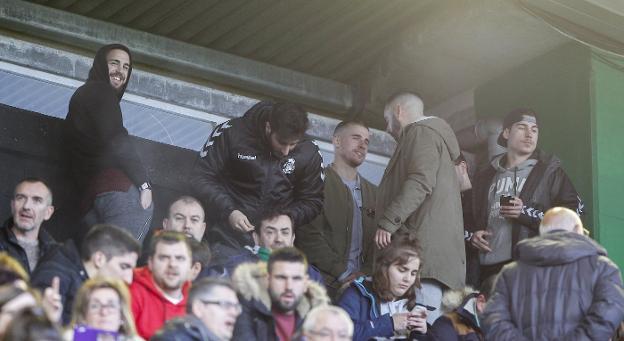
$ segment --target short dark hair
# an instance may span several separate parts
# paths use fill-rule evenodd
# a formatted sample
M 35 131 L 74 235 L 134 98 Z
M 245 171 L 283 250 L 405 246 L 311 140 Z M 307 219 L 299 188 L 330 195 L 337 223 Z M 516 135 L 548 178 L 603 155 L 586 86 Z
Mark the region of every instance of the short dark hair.
M 53 205 L 53 193 L 51 188 L 48 182 L 42 178 L 38 177 L 27 177 L 23 178 L 15 185 L 14 190 L 20 185 L 24 183 L 40 183 L 44 185 L 48 191 L 50 195 L 50 200 L 49 205 Z
M 368 130 L 370 130 L 368 126 L 362 121 L 358 120 L 346 120 L 338 123 L 335 128 L 333 134 L 334 136 L 338 134 L 347 127 L 350 126 L 360 126 L 365 128 Z
M 114 256 L 124 255 L 130 253 L 135 253 L 139 256 L 141 247 L 138 241 L 128 232 L 116 226 L 109 224 L 97 224 L 89 230 L 81 244 L 80 254 L 83 261 L 88 261 L 95 252 L 99 251 L 103 253 L 109 261 Z
M 376 295 L 383 301 L 389 301 L 393 299 L 390 290 L 390 280 L 388 274 L 388 270 L 391 265 L 397 263 L 400 265 L 406 264 L 410 258 L 415 257 L 421 260 L 421 269 L 422 267 L 422 261 L 420 248 L 418 242 L 415 237 L 407 233 L 400 232 L 393 235 L 392 240 L 390 245 L 376 253 L 373 269 L 373 289 Z M 404 298 L 408 298 L 408 309 L 412 309 L 415 304 L 415 288 L 421 287 L 418 275 L 413 285 L 407 290 Z
M 180 242 L 185 244 L 192 259 L 192 247 L 188 237 L 184 233 L 175 231 L 165 230 L 160 230 L 155 233 L 150 242 L 148 251 L 148 255 L 150 258 L 154 256 L 156 249 L 157 245 L 161 243 L 166 244 L 175 244 Z
M 273 104 L 272 109 L 269 115 L 268 120 L 272 131 L 281 139 L 291 140 L 296 139 L 301 139 L 305 134 L 308 128 L 309 124 L 307 113 L 302 107 L 296 104 L 283 102 L 277 102 Z
M 211 258 L 211 252 L 209 246 L 205 243 L 196 240 L 192 237 L 187 237 L 191 245 L 192 257 L 192 264 L 199 263 L 201 264 L 202 269 L 206 268 L 210 264 Z
M 276 207 L 278 208 L 268 208 L 262 211 L 258 217 L 255 222 L 256 222 L 255 226 L 256 226 L 260 229 L 262 225 L 262 222 L 275 219 L 279 216 L 284 215 L 288 216 L 293 224 L 293 233 L 294 231 L 294 222 L 292 218 L 291 219 L 289 213 L 285 208 L 281 207 Z M 256 232 L 260 233 L 260 231 L 259 230 Z
M 294 247 L 284 247 L 273 251 L 269 257 L 267 267 L 268 273 L 271 274 L 274 263 L 279 262 L 301 263 L 305 264 L 304 265 L 307 272 L 308 264 L 307 259 L 305 255 L 301 251 Z
M 231 290 L 235 293 L 237 293 L 230 281 L 225 279 L 213 277 L 208 277 L 197 280 L 193 283 L 189 292 L 187 300 L 186 309 L 187 313 L 192 313 L 192 306 L 195 301 L 200 297 L 211 294 L 211 293 L 215 287 L 225 287 Z

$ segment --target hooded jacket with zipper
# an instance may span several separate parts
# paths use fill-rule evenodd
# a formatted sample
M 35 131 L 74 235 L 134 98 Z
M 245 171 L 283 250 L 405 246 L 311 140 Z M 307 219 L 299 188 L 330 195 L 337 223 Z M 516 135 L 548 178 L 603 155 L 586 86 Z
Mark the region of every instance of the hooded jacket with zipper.
M 254 244 L 250 234 L 236 231 L 229 226 L 228 218 L 232 211 L 239 210 L 252 222 L 258 219 L 264 209 L 271 207 L 285 207 L 295 226 L 300 226 L 309 222 L 320 212 L 323 200 L 322 159 L 318 147 L 308 138 L 303 138 L 288 155 L 283 157 L 275 156 L 265 132 L 265 127 L 273 107 L 274 102 L 264 101 L 255 105 L 242 116 L 225 122 L 215 127 L 204 147 L 192 172 L 191 181 L 193 189 L 209 211 L 206 216 L 211 215 L 217 219 L 213 239 L 235 247 L 240 247 Z
M 59 291 L 63 305 L 62 322 L 66 326 L 70 321 L 74 298 L 77 292 L 85 281 L 89 278 L 75 243 L 71 239 L 59 247 L 48 253 L 45 258 L 41 260 L 31 278 L 31 285 L 42 290 L 42 291 L 51 286 L 54 277 L 59 277 L 60 283 Z
M 561 167 L 561 162 L 555 155 L 549 155 L 538 149 L 532 157 L 537 160 L 518 196 L 523 202 L 523 209 L 518 219 L 512 219 L 512 250 L 519 241 L 537 235 L 540 222 L 544 214 L 548 209 L 559 206 L 568 208 L 580 215 L 584 214 L 584 204 L 569 178 Z M 474 230 L 485 230 L 488 224 L 489 208 L 489 192 L 496 175 L 495 165 L 490 165 L 477 174 L 473 185 L 473 214 L 475 221 Z M 470 278 L 479 278 L 478 261 L 471 260 L 470 273 Z M 505 154 L 495 159 L 504 161 Z M 512 259 L 516 256 L 512 253 Z
M 131 305 L 137 331 L 140 336 L 147 340 L 159 329 L 163 326 L 165 322 L 175 317 L 182 316 L 186 314 L 186 304 L 190 282 L 185 282 L 182 287 L 183 299 L 176 304 L 169 301 L 164 295 L 161 290 L 157 288 L 151 272 L 148 267 L 134 268 L 133 281 L 129 288 L 132 300 Z
M 271 310 L 271 300 L 268 292 L 267 281 L 267 264 L 263 261 L 255 263 L 245 263 L 238 266 L 232 277 L 232 282 L 238 293 L 243 309 L 236 322 L 232 340 L 261 341 L 279 341 L 275 328 L 275 322 Z M 299 329 L 307 313 L 314 307 L 331 303 L 324 288 L 316 282 L 309 281 L 307 290 L 295 310 L 296 321 L 295 330 Z
M 138 187 L 145 182 L 149 182 L 148 174 L 123 124 L 120 102 L 129 81 L 132 71 L 132 58 L 129 50 L 126 46 L 118 44 L 105 45 L 97 51 L 86 83 L 77 89 L 70 100 L 68 113 L 64 123 L 64 144 L 73 178 L 81 191 L 88 197 L 83 199 L 91 202 L 96 193 L 91 193 L 94 179 L 103 171 L 112 169 L 116 171 L 118 185 L 133 184 Z M 118 92 L 111 86 L 107 60 L 107 53 L 116 48 L 127 52 L 130 57 L 130 68 L 123 88 Z M 129 187 L 119 188 L 120 191 L 126 191 Z
M 336 289 L 340 288 L 341 284 L 336 280 L 346 271 L 353 228 L 353 215 L 344 212 L 353 212 L 354 201 L 351 192 L 344 184 L 341 177 L 329 166 L 325 171 L 324 195 L 323 212 L 308 225 L 297 228 L 295 243 L 306 255 L 310 263 L 318 267 L 322 272 L 326 285 Z M 374 218 L 375 196 L 378 188 L 360 175 L 360 183 L 362 194 L 362 247 L 361 251 L 362 267 L 361 271 L 366 274 L 372 270 L 374 247 L 373 241 L 376 229 Z
M 427 117 L 406 126 L 402 132 L 395 151 L 387 167 L 377 192 L 376 217 L 379 226 L 386 231 L 394 233 L 401 228 L 416 236 L 422 246 L 422 257 L 424 261 L 421 270 L 421 279 L 434 279 L 455 290 L 464 286 L 465 272 L 465 263 L 464 232 L 459 183 L 455 169 L 454 161 L 460 156 L 460 150 L 456 137 L 450 126 L 442 119 L 435 117 Z
M 589 238 L 580 234 L 564 231 L 553 231 L 518 243 L 517 248 L 518 260 L 504 267 L 497 280 L 495 290 L 488 303 L 484 315 L 484 321 L 487 340 L 608 340 L 624 318 L 624 293 L 620 271 L 614 263 L 606 257 L 605 249 Z
M 352 282 L 350 286 L 345 290 L 339 300 L 338 305 L 346 311 L 353 321 L 354 325 L 353 341 L 365 341 L 375 337 L 390 337 L 394 335 L 394 327 L 392 318 L 389 314 L 381 315 L 380 310 L 380 302 L 376 295 L 374 294 L 371 281 L 362 276 Z
M 30 274 L 33 272 L 29 269 L 29 264 L 26 252 L 18 242 L 17 238 L 11 229 L 14 223 L 13 217 L 9 217 L 4 223 L 3 227 L 0 230 L 0 251 L 4 251 L 20 263 L 24 270 Z M 39 250 L 39 262 L 58 245 L 52 236 L 41 226 L 38 234 Z

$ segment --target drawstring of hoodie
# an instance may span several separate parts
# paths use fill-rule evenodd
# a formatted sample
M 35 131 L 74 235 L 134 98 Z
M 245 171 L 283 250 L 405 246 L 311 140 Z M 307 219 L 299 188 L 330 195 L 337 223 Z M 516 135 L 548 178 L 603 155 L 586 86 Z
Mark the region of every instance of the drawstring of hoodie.
M 514 197 L 517 197 L 517 171 L 518 167 L 516 165 L 514 168 L 514 178 L 513 183 Z

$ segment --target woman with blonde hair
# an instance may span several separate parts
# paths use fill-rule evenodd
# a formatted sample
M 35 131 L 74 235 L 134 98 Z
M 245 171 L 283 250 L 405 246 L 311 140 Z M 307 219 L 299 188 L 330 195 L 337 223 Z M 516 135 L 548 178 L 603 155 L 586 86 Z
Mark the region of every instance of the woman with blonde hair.
M 16 281 L 21 281 L 25 284 L 29 282 L 29 276 L 28 272 L 24 269 L 20 263 L 6 252 L 2 251 L 0 254 L 0 285 L 12 283 Z
M 80 334 L 104 337 L 116 337 L 113 339 L 134 340 L 132 341 L 143 340 L 137 335 L 134 321 L 130 308 L 130 296 L 127 287 L 121 280 L 108 278 L 94 278 L 86 281 L 76 295 L 72 312 L 72 319 L 70 325 L 74 330 L 67 330 L 66 339 L 71 340 Z

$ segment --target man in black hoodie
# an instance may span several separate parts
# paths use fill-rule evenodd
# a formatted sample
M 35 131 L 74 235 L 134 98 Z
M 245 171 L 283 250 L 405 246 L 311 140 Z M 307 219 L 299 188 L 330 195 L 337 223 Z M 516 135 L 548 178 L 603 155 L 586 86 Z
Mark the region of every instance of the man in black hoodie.
M 129 48 L 119 44 L 112 44 L 101 47 L 96 54 L 87 82 L 76 90 L 70 101 L 69 110 L 64 127 L 64 141 L 71 171 L 82 196 L 81 208 L 87 228 L 97 223 L 107 223 L 119 226 L 127 230 L 138 240 L 143 240 L 149 229 L 153 210 L 151 187 L 147 172 L 123 124 L 120 102 L 128 83 L 132 70 L 132 62 Z

